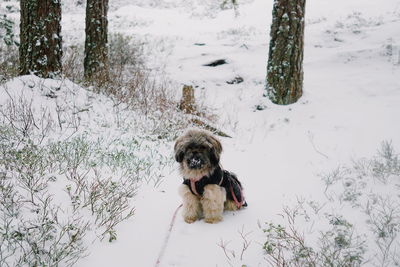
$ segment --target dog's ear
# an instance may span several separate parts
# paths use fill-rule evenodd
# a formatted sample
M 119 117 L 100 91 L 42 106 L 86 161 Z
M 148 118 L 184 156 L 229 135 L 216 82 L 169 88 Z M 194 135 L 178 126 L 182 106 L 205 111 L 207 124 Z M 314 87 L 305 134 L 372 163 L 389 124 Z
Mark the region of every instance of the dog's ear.
M 176 141 L 175 145 L 174 146 L 175 158 L 178 163 L 182 162 L 184 157 L 184 141 L 182 137 L 179 137 Z
M 210 150 L 210 160 L 213 165 L 218 165 L 219 163 L 220 158 L 218 153 L 216 152 L 215 148 L 212 147 Z
M 211 144 L 210 153 L 210 159 L 213 164 L 218 164 L 220 159 L 220 155 L 222 152 L 222 146 L 219 140 L 213 136 L 211 135 L 206 137 L 208 138 L 207 139 L 210 144 Z

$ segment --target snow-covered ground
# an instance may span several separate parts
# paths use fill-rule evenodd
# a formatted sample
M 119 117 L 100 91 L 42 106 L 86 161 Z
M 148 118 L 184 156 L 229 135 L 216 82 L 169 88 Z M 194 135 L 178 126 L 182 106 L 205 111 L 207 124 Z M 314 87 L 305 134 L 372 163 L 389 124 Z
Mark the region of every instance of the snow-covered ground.
M 186 225 L 179 213 L 159 266 L 266 266 L 265 252 L 262 248 L 265 241 L 265 223 L 282 219 L 282 207 L 303 198 L 325 204 L 329 201 L 324 194 L 325 187 L 319 174 L 330 172 L 339 166 L 352 164 L 353 159 L 373 156 L 383 140 L 391 141 L 396 151 L 400 151 L 400 2 L 396 0 L 371 1 L 355 0 L 309 0 L 306 4 L 306 18 L 304 72 L 304 95 L 297 103 L 289 106 L 276 106 L 263 96 L 272 8 L 272 1 L 255 0 L 239 1 L 238 17 L 232 9 L 220 11 L 214 1 L 180 1 L 166 0 L 138 1 L 110 1 L 109 30 L 125 34 L 146 42 L 151 66 L 165 70 L 167 76 L 177 83 L 176 94 L 179 99 L 182 84 L 195 85 L 196 98 L 219 116 L 219 127 L 230 134 L 233 138 L 221 138 L 224 148 L 222 159 L 223 167 L 236 173 L 244 186 L 248 207 L 237 212 L 225 212 L 223 221 L 217 224 L 208 224 L 202 221 Z M 156 187 L 152 184 L 142 184 L 134 201 L 135 215 L 116 227 L 118 238 L 113 243 L 96 241 L 89 246 L 89 255 L 77 263 L 78 267 L 127 266 L 154 266 L 164 243 L 173 214 L 181 202 L 176 190 L 182 181 L 178 173 L 177 164 L 164 170 L 162 183 Z M 63 37 L 66 43 L 72 44 L 83 41 L 84 25 L 84 8 L 70 4 L 65 10 L 63 16 Z M 215 67 L 202 66 L 216 59 L 226 59 L 228 64 Z M 238 76 L 242 77 L 244 82 L 233 85 L 226 83 Z M 355 223 L 360 219 L 351 216 L 346 219 Z M 400 250 L 399 236 L 393 244 Z M 392 194 L 398 203 L 399 190 Z M 173 142 L 168 144 L 172 158 Z

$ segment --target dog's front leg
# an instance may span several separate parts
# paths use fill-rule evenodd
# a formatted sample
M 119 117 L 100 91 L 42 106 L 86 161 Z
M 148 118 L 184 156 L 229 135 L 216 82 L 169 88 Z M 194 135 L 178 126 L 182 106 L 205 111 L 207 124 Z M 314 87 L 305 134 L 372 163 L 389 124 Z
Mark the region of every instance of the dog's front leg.
M 184 184 L 182 184 L 179 189 L 179 192 L 183 200 L 183 209 L 182 214 L 186 223 L 192 223 L 196 221 L 201 215 L 201 207 L 199 198 L 191 192 L 188 186 Z
M 209 184 L 204 187 L 204 191 L 202 199 L 199 201 L 201 202 L 204 214 L 204 218 L 205 222 L 210 223 L 216 223 L 222 220 L 222 215 L 224 208 L 224 203 L 226 199 L 226 192 L 224 188 L 218 185 L 214 184 Z

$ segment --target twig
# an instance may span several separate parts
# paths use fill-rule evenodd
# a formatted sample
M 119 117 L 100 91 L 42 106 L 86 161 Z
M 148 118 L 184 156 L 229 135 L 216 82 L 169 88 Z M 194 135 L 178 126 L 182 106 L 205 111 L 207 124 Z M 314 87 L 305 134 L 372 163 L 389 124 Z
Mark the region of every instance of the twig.
M 316 147 L 314 143 L 314 136 L 309 130 L 308 132 L 308 136 L 309 140 L 313 147 L 316 152 L 321 155 L 327 159 L 329 159 L 329 157 L 325 154 L 319 151 Z

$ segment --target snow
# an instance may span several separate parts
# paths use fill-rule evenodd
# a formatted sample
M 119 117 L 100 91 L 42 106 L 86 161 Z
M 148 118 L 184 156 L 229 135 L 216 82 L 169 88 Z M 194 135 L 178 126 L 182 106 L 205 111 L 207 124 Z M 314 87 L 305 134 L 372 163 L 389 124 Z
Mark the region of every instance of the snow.
M 109 30 L 129 35 L 148 44 L 151 64 L 154 68 L 166 67 L 165 74 L 178 84 L 196 85 L 196 98 L 219 115 L 219 126 L 230 134 L 233 138 L 220 138 L 223 144 L 222 167 L 236 173 L 244 186 L 248 208 L 235 212 L 225 212 L 223 222 L 209 225 L 201 220 L 189 225 L 184 222 L 179 211 L 160 266 L 267 266 L 262 248 L 265 237 L 262 230 L 266 221 L 280 220 L 283 206 L 294 202 L 299 197 L 325 202 L 320 173 L 327 173 L 340 165 L 349 163 L 355 158 L 372 157 L 383 140 L 391 140 L 396 151 L 400 151 L 400 34 L 400 3 L 396 0 L 373 1 L 353 0 L 308 0 L 306 6 L 304 73 L 304 95 L 296 104 L 285 106 L 274 105 L 263 96 L 265 83 L 270 23 L 273 2 L 260 0 L 239 2 L 239 16 L 232 10 L 219 11 L 206 8 L 210 1 L 151 1 L 156 4 L 143 5 L 138 1 L 119 1 L 111 4 L 109 15 Z M 135 215 L 117 227 L 117 240 L 112 243 L 96 241 L 90 244 L 90 255 L 77 263 L 77 267 L 128 266 L 154 266 L 167 233 L 173 214 L 181 202 L 176 190 L 182 181 L 176 164 L 164 172 L 165 177 L 158 187 L 148 184 L 142 184 L 134 201 Z M 83 41 L 84 7 L 75 7 L 71 5 L 63 15 L 63 40 L 70 45 Z M 112 104 L 104 97 L 96 104 L 96 119 L 112 125 Z M 68 81 L 66 88 L 76 88 L 76 103 L 63 103 L 71 108 L 83 109 L 94 95 L 82 91 Z M 38 84 L 40 79 L 29 77 L 7 83 L 9 89 L 22 87 L 19 83 L 31 80 Z M 215 59 L 226 59 L 227 64 L 216 67 L 202 66 Z M 238 76 L 245 80 L 237 85 L 225 83 Z M 251 243 L 241 256 L 244 241 L 242 235 Z M 95 125 L 88 118 L 83 120 L 90 127 Z M 227 248 L 229 260 L 222 249 L 223 244 Z M 255 110 L 258 104 L 266 108 L 261 111 Z M 173 142 L 168 144 L 172 158 Z M 25 98 L 35 93 L 24 91 Z M 179 85 L 175 94 L 179 97 L 181 89 Z M 52 86 L 43 86 L 49 91 Z M 195 43 L 205 43 L 201 47 Z M 61 89 L 55 94 L 63 94 Z M 101 132 L 100 128 L 91 132 Z M 155 144 L 152 149 L 159 150 Z M 105 104 L 102 110 L 101 100 Z

